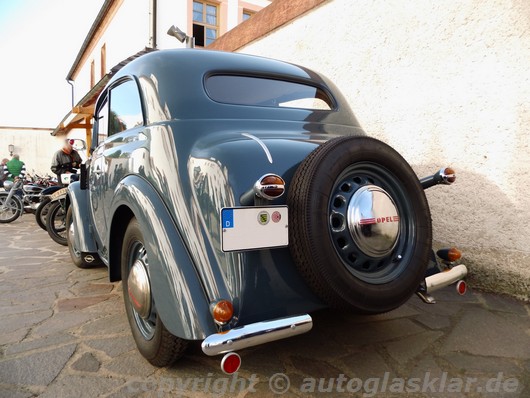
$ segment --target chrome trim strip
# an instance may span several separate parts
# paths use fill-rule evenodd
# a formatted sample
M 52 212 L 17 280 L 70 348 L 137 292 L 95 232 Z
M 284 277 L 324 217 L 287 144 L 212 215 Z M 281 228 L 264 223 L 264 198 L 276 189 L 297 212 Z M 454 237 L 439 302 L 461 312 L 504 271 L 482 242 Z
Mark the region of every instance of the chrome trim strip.
M 242 135 L 255 141 L 261 146 L 265 153 L 270 164 L 271 163 L 272 165 L 273 161 L 272 156 L 268 148 L 262 140 L 255 136 L 248 133 L 242 133 Z
M 445 287 L 462 279 L 465 278 L 468 272 L 467 267 L 462 264 L 453 267 L 448 271 L 442 272 L 429 276 L 425 278 L 426 292 L 429 294 L 438 289 Z
M 206 337 L 201 346 L 204 353 L 209 356 L 212 356 L 238 350 L 294 336 L 308 332 L 312 327 L 312 319 L 308 314 L 301 315 L 259 322 L 235 328 L 230 330 L 225 333 L 218 333 Z

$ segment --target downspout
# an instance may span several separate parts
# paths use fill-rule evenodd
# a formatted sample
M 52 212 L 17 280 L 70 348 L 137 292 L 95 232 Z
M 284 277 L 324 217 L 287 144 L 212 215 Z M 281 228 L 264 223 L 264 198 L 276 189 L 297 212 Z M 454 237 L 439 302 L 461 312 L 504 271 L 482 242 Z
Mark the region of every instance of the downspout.
M 149 14 L 150 18 L 149 27 L 149 47 L 153 49 L 157 49 L 157 0 L 150 0 L 149 7 Z
M 73 80 L 71 80 L 67 78 L 66 80 L 67 82 L 71 87 L 71 109 L 75 108 L 74 107 L 74 87 Z

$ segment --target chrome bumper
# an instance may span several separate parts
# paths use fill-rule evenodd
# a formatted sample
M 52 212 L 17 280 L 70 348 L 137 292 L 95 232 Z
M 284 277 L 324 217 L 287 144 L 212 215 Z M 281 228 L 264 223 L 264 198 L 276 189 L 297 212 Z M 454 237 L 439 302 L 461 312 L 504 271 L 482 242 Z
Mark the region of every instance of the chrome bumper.
M 312 327 L 312 318 L 308 315 L 295 316 L 254 323 L 232 329 L 224 333 L 219 333 L 208 336 L 202 343 L 202 350 L 207 355 L 212 356 L 238 350 L 294 336 L 308 332 Z
M 429 294 L 439 289 L 449 285 L 458 281 L 466 277 L 468 272 L 466 266 L 461 264 L 453 267 L 448 271 L 438 273 L 425 278 L 426 292 Z

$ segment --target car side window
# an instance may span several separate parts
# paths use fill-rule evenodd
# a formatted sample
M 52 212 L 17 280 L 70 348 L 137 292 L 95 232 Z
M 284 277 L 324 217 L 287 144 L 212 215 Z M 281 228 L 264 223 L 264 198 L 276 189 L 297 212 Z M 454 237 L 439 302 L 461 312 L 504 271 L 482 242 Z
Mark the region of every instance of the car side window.
M 97 123 L 97 141 L 98 145 L 104 141 L 108 136 L 108 126 L 109 122 L 108 117 L 108 102 L 106 99 L 104 103 L 101 107 L 96 117 Z
M 131 80 L 128 80 L 111 89 L 110 94 L 110 105 L 109 122 L 108 135 L 110 136 L 135 127 L 143 125 L 144 121 L 140 97 L 138 87 L 135 81 Z

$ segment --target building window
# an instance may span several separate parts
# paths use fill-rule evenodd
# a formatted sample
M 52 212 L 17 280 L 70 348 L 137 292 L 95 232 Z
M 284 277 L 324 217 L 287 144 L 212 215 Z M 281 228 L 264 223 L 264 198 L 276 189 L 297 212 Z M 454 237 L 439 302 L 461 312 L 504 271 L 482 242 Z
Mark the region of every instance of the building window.
M 218 36 L 218 6 L 214 4 L 200 1 L 193 1 L 193 35 L 195 38 L 195 45 L 204 47 L 212 43 Z
M 248 10 L 244 10 L 243 13 L 243 21 L 245 21 L 252 17 L 254 14 L 254 12 Z
M 106 44 L 102 44 L 104 45 L 101 48 L 101 69 L 100 67 L 101 78 L 103 78 L 105 76 L 106 72 Z
M 90 86 L 92 89 L 95 85 L 95 61 L 93 60 L 91 61 L 90 70 Z

